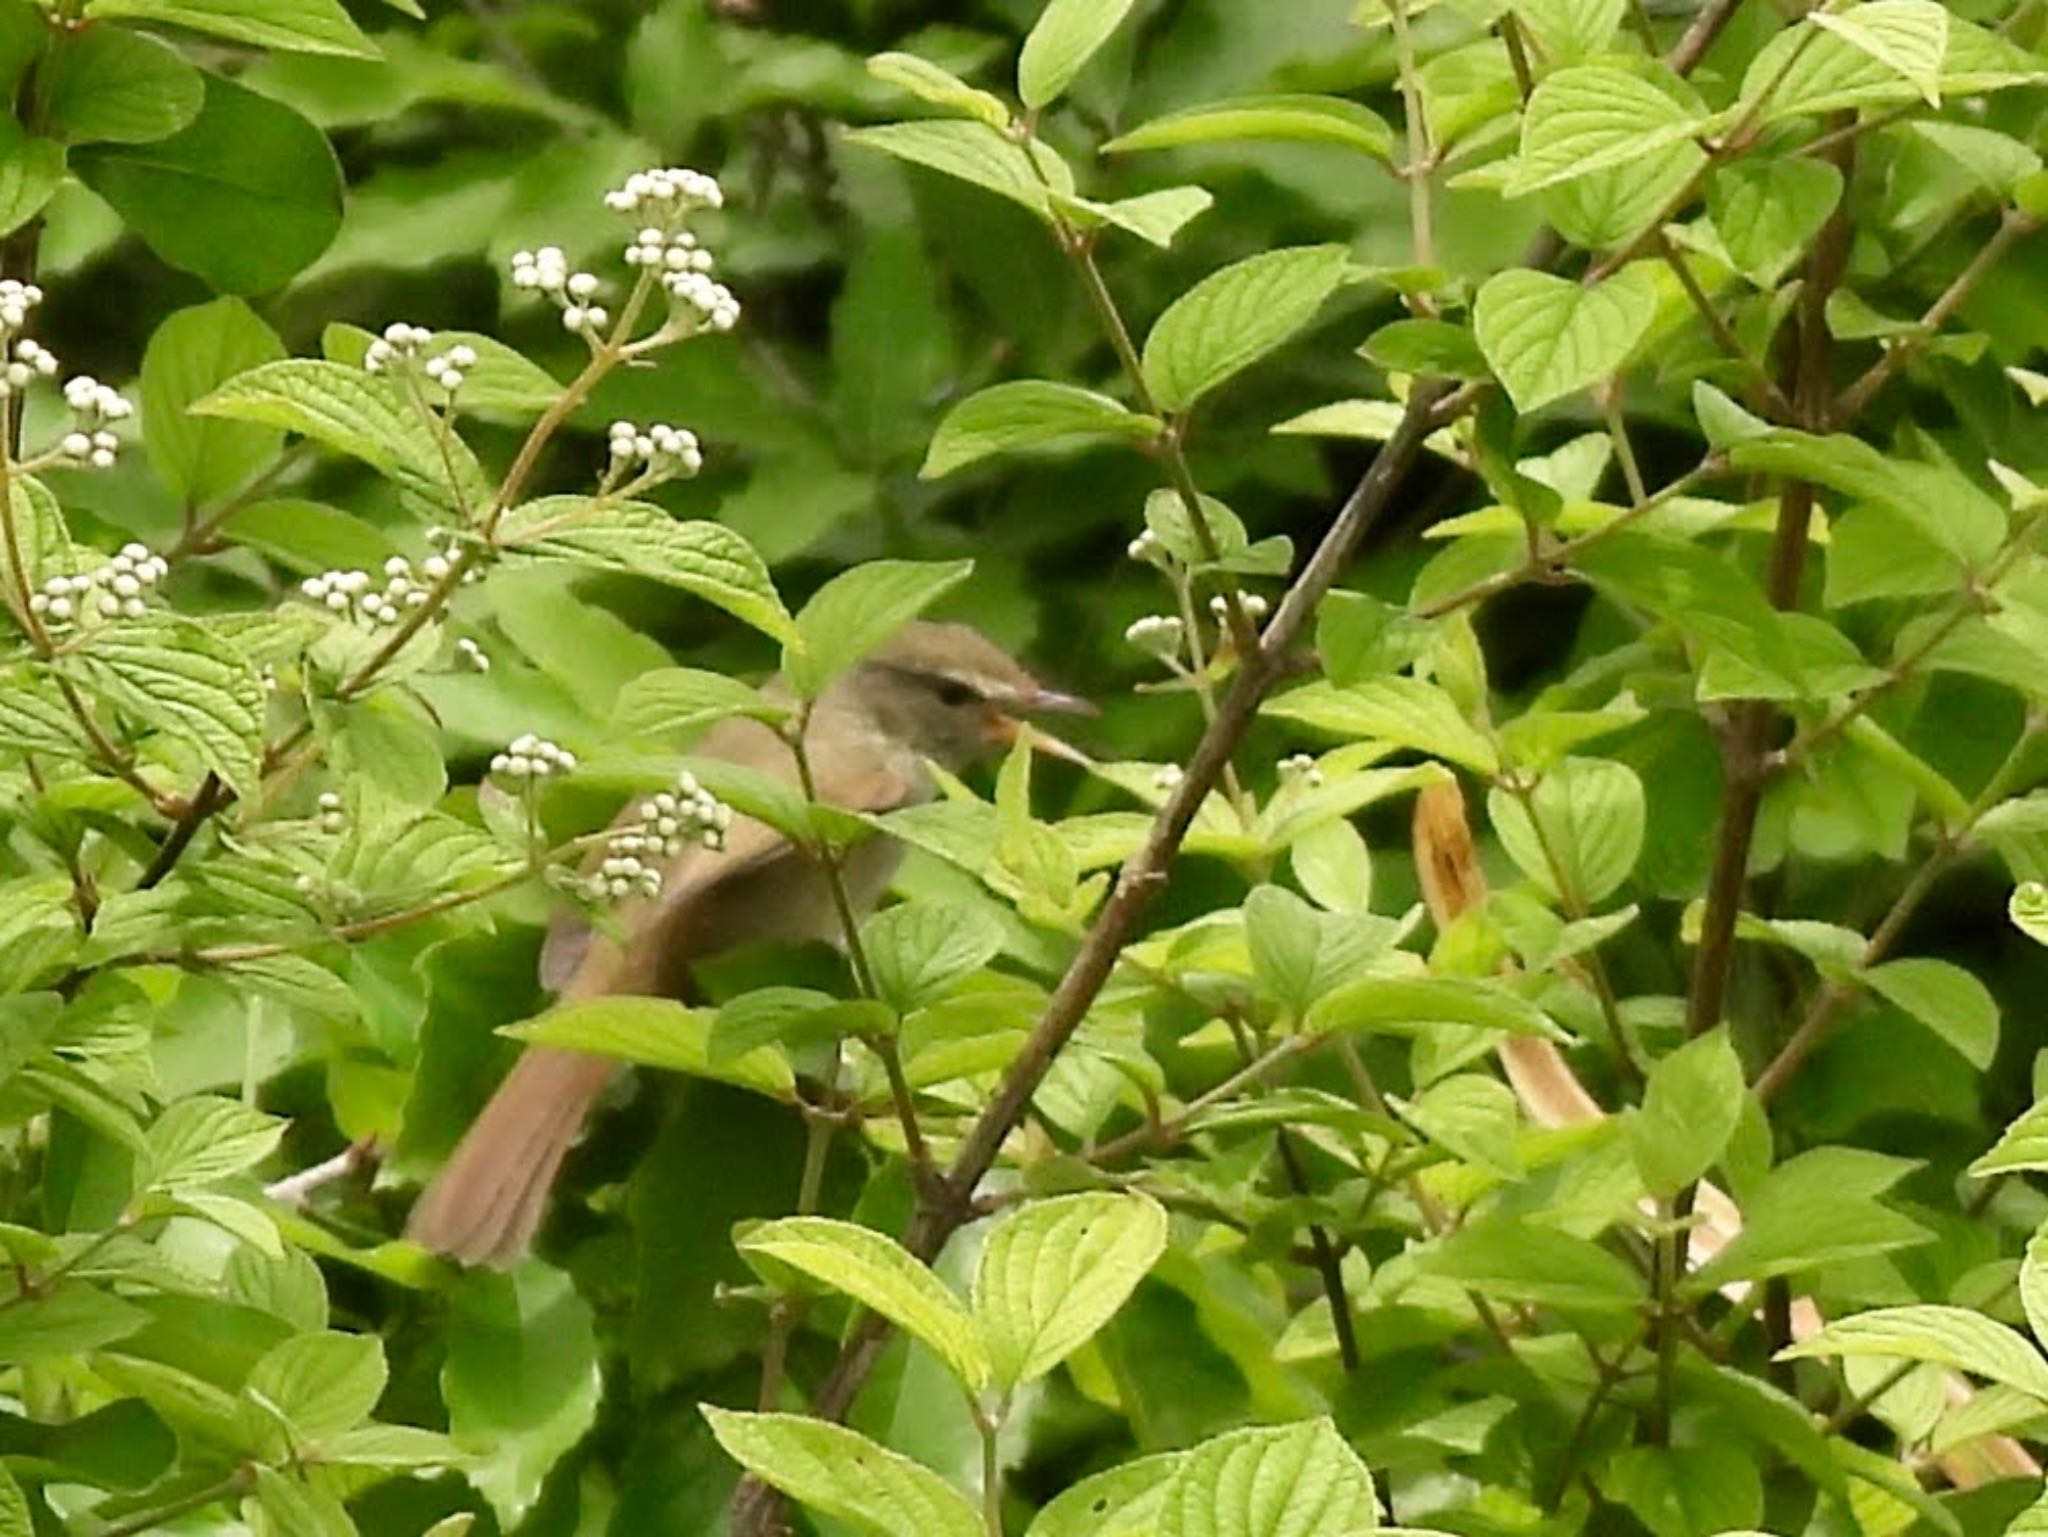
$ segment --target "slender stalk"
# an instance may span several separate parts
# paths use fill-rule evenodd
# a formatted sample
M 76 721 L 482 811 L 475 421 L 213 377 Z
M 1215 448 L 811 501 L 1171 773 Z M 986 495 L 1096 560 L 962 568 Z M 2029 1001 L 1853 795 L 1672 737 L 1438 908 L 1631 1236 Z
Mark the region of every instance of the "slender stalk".
M 250 1492 L 256 1482 L 254 1465 L 245 1464 L 217 1482 L 200 1488 L 159 1505 L 140 1511 L 100 1528 L 96 1537 L 133 1537 L 156 1530 L 179 1517 L 227 1500 L 236 1499 Z
M 982 1454 L 983 1521 L 988 1537 L 1003 1537 L 1002 1504 L 1003 1489 L 999 1452 L 1000 1419 L 991 1414 L 979 1414 L 977 1418 Z
M 1408 185 L 1413 263 L 1424 268 L 1435 265 L 1433 190 L 1429 171 L 1434 159 L 1430 126 L 1420 90 L 1413 42 L 1408 23 L 1406 0 L 1388 0 L 1388 10 L 1395 38 L 1404 115 L 1409 141 L 1408 160 L 1402 174 Z M 1416 294 L 1413 306 L 1424 315 L 1434 315 L 1435 307 L 1426 294 Z M 1516 45 L 1508 45 L 1511 59 L 1517 55 Z
M 1923 314 L 1913 335 L 1902 337 L 1844 391 L 1835 405 L 1835 417 L 1845 420 L 1856 418 L 1880 389 L 1918 353 L 2019 239 L 2039 228 L 2039 219 L 2015 209 L 2006 211 L 1996 232 L 1976 253 Z
M 1087 1156 L 1089 1162 L 1099 1166 L 1113 1165 L 1131 1154 L 1166 1149 L 1183 1141 L 1192 1133 L 1203 1114 L 1261 1082 L 1275 1068 L 1317 1044 L 1311 1037 L 1290 1037 L 1269 1048 L 1211 1088 L 1192 1099 L 1175 1115 L 1133 1130 L 1096 1146 Z
M 1944 830 L 1935 847 L 1916 870 L 1869 937 L 1852 974 L 1829 982 L 1817 992 L 1799 1026 L 1757 1079 L 1754 1088 L 1759 1099 L 1767 1102 L 1776 1096 L 1804 1066 L 1832 1028 L 1841 1010 L 1864 990 L 1863 974 L 1885 959 L 1936 884 L 1967 846 L 1976 825 L 2014 790 L 2031 749 L 2045 727 L 2038 716 L 2029 720 L 2003 761 L 1973 801 L 1957 827 Z
M 1702 319 L 1721 350 L 1743 369 L 1752 401 L 1775 421 L 1789 421 L 1792 415 L 1791 403 L 1757 360 L 1750 355 L 1726 319 L 1700 285 L 1684 255 L 1663 232 L 1659 231 L 1655 244 L 1656 252 L 1677 278 L 1689 301 Z

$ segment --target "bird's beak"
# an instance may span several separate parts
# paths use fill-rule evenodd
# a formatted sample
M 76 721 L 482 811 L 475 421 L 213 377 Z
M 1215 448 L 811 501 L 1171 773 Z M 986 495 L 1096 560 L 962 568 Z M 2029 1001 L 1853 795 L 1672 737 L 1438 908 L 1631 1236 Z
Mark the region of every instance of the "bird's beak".
M 1094 762 L 1084 751 L 1018 717 L 1029 714 L 1059 713 L 1093 717 L 1101 713 L 1093 703 L 1078 696 L 1040 687 L 1021 692 L 1005 703 L 1019 714 L 999 710 L 991 712 L 989 726 L 990 739 L 1008 745 L 1028 730 L 1034 747 L 1050 755 L 1090 768 Z

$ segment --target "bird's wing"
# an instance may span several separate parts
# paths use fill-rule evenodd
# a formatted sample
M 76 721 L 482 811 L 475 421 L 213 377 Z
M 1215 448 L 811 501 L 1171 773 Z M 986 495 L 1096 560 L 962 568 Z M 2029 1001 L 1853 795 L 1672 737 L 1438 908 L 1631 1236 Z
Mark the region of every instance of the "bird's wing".
M 791 899 L 806 886 L 790 867 L 806 859 L 780 832 L 751 817 L 735 816 L 720 849 L 692 844 L 666 866 L 658 895 L 619 903 L 619 938 L 597 935 L 581 913 L 565 908 L 552 922 L 542 954 L 540 980 L 566 1000 L 608 993 L 665 993 L 682 962 L 719 952 L 741 938 L 808 938 L 824 905 Z M 850 810 L 883 812 L 921 798 L 928 792 L 919 766 L 890 753 L 815 754 L 814 773 L 818 800 Z M 774 730 L 754 720 L 727 720 L 706 735 L 695 756 L 722 759 L 794 784 L 798 777 L 792 753 Z M 637 799 L 622 811 L 620 821 L 637 818 Z

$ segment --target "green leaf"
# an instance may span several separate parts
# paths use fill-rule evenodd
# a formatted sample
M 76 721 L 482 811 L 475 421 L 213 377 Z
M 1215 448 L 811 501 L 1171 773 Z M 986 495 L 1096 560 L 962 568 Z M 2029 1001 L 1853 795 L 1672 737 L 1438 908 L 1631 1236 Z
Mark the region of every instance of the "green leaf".
M 2030 1107 L 2008 1125 L 1994 1146 L 1969 1166 L 1969 1172 L 1978 1178 L 2030 1170 L 2048 1170 L 2048 1098 Z
M 1928 1362 L 2008 1385 L 2037 1399 L 2048 1400 L 2048 1361 L 2016 1330 L 1971 1310 L 1946 1305 L 1920 1304 L 1870 1310 L 1833 1322 L 1813 1336 L 1780 1352 L 1777 1359 L 1867 1356 Z
M 1330 989 L 1361 971 L 1373 958 L 1391 948 L 1400 931 L 1397 923 L 1362 913 L 1320 913 L 1290 891 L 1270 885 L 1257 887 L 1243 904 L 1246 937 L 1258 983 L 1291 1016 L 1298 1016 Z
M 1745 74 L 1739 100 L 1746 106 L 1770 95 L 1762 117 L 1765 125 L 1789 117 L 1914 102 L 1926 93 L 1896 67 L 1837 32 L 1816 27 L 1809 25 L 1781 29 L 1755 53 Z M 1947 40 L 1937 88 L 1944 97 L 1991 91 L 2037 82 L 2044 76 L 2037 59 L 1996 34 L 1952 14 L 1947 17 Z M 1911 58 L 1913 20 L 1909 18 L 1897 41 Z
M 376 570 L 397 550 L 382 530 L 360 518 L 325 504 L 292 498 L 261 499 L 237 510 L 220 526 L 224 539 L 246 546 L 295 574 L 315 574 L 329 570 Z M 145 441 L 150 432 L 146 418 Z
M 996 130 L 1006 129 L 1010 114 L 1002 101 L 991 93 L 972 86 L 941 67 L 914 54 L 891 51 L 868 58 L 867 71 L 877 79 L 897 87 L 918 98 L 951 112 L 976 119 Z
M 1512 1089 L 1498 1079 L 1481 1073 L 1464 1073 L 1438 1079 L 1410 1100 L 1394 1102 L 1397 1113 L 1430 1141 L 1463 1160 L 1502 1179 L 1518 1179 L 1524 1170 L 1517 1144 L 1521 1128 L 1519 1103 Z
M 614 706 L 614 721 L 628 735 L 658 734 L 704 726 L 725 718 L 744 717 L 775 723 L 789 716 L 789 709 L 753 687 L 723 674 L 688 668 L 660 668 L 630 679 L 619 691 Z
M 1892 961 L 1871 968 L 1860 975 L 1865 985 L 1927 1027 L 1981 1071 L 1989 1068 L 1997 1052 L 2000 1016 L 1997 1003 L 1983 983 L 1962 967 L 1937 959 L 1913 958 Z
M 602 1384 L 591 1310 L 564 1274 L 531 1260 L 511 1275 L 470 1270 L 450 1289 L 448 1315 L 441 1334 L 447 1348 L 439 1385 L 449 1416 L 449 1434 L 470 1458 L 464 1469 L 471 1483 L 493 1504 L 501 1530 L 512 1528 L 540 1496 L 542 1485 L 561 1457 L 588 1432 L 596 1416 Z
M 76 1360 L 79 1356 L 133 1335 L 151 1321 L 148 1312 L 95 1287 L 78 1281 L 65 1281 L 54 1288 L 0 1310 L 0 1366 L 14 1367 L 54 1358 Z
M 274 1152 L 288 1123 L 236 1101 L 203 1095 L 174 1102 L 153 1122 L 146 1133 L 149 1156 L 148 1183 L 151 1189 L 173 1189 L 206 1185 L 250 1169 Z
M 1606 52 L 1627 12 L 1627 0 L 1514 0 L 1513 9 L 1530 31 L 1546 57 L 1565 64 Z
M 1074 189 L 1071 171 L 1052 149 L 1034 142 L 1031 158 L 1020 144 L 982 122 L 942 120 L 883 125 L 848 132 L 846 142 L 876 150 L 986 189 L 1022 205 L 1042 219 L 1050 219 L 1049 189 L 1071 195 Z
M 1724 249 L 1740 272 L 1761 288 L 1772 289 L 1814 240 L 1840 200 L 1844 184 L 1840 170 L 1824 159 L 1794 158 L 1743 158 L 1716 171 L 1707 184 L 1707 207 Z
M 1351 821 L 1340 816 L 1311 827 L 1297 837 L 1289 847 L 1289 861 L 1295 877 L 1306 894 L 1321 907 L 1333 913 L 1363 914 L 1369 911 L 1373 885 L 1372 859 L 1367 843 Z
M 979 1394 L 989 1386 L 992 1370 L 989 1355 L 967 1310 L 936 1276 L 892 1239 L 856 1224 L 819 1217 L 792 1217 L 765 1223 L 746 1232 L 736 1243 L 744 1257 L 770 1260 L 850 1296 L 926 1344 L 938 1355 L 968 1394 Z M 772 1269 L 762 1273 L 773 1283 Z
M 806 604 L 793 625 L 799 646 L 785 649 L 785 672 L 800 697 L 814 700 L 834 677 L 873 652 L 940 597 L 969 577 L 974 563 L 966 559 L 946 562 L 872 561 L 856 566 L 825 583 Z
M 51 135 L 75 143 L 98 140 L 140 144 L 164 138 L 187 126 L 200 112 L 206 89 L 201 73 L 163 42 L 123 27 L 96 27 L 72 34 L 63 52 L 61 68 L 54 69 L 45 106 Z
M 1075 386 L 1044 380 L 1020 380 L 983 389 L 955 404 L 938 424 L 919 477 L 933 480 L 992 455 L 1051 443 L 1100 438 L 1144 442 L 1156 436 L 1164 426 L 1157 418 L 1131 411 L 1113 398 Z
M 1487 365 L 1469 328 L 1436 319 L 1406 319 L 1393 321 L 1374 332 L 1360 350 L 1367 359 L 1392 372 L 1462 379 L 1483 377 Z
M 1535 87 L 1524 114 L 1519 155 L 1501 191 L 1511 199 L 1603 170 L 1624 166 L 1697 136 L 1707 125 L 1704 119 L 1646 78 L 1623 69 L 1600 65 L 1559 68 Z
M 245 1394 L 277 1411 L 298 1434 L 317 1440 L 352 1429 L 372 1414 L 389 1376 L 381 1343 L 373 1336 L 326 1331 L 296 1336 L 279 1343 L 253 1366 L 244 1385 Z
M 1268 702 L 1261 713 L 1343 737 L 1372 739 L 1410 748 L 1490 777 L 1500 768 L 1493 741 L 1468 721 L 1447 693 L 1437 686 L 1407 677 L 1368 679 L 1342 688 L 1325 683 L 1309 684 Z
M 1265 140 L 1333 144 L 1355 149 L 1384 161 L 1391 153 L 1395 135 L 1384 119 L 1366 107 L 1340 97 L 1306 94 L 1272 94 L 1227 98 L 1169 114 L 1127 132 L 1101 146 L 1103 153 L 1122 153 L 1225 142 Z
M 1743 1202 L 1743 1230 L 1710 1263 L 1687 1278 L 1687 1292 L 1700 1296 L 1734 1279 L 1757 1280 L 1915 1245 L 1930 1236 L 1922 1226 L 1879 1204 L 1876 1199 L 1912 1167 L 1906 1161 L 1849 1147 L 1821 1147 L 1781 1163 Z
M 1628 1121 L 1631 1148 L 1646 1191 L 1661 1198 L 1672 1196 L 1699 1178 L 1720 1159 L 1742 1116 L 1747 1093 L 1743 1068 L 1724 1026 L 1690 1040 L 1653 1066 L 1640 1108 Z
M 1740 1443 L 1717 1442 L 1675 1447 L 1644 1446 L 1622 1448 L 1598 1475 L 1600 1494 L 1631 1511 L 1655 1537 L 1740 1537 L 1745 1531 L 1753 1533 L 1764 1514 L 1764 1494 L 1758 1456 Z
M 1633 770 L 1612 760 L 1566 757 L 1538 781 L 1528 803 L 1500 788 L 1488 793 L 1488 812 L 1504 847 L 1525 875 L 1553 898 L 1575 897 L 1582 905 L 1598 904 L 1629 877 L 1643 848 L 1647 806 L 1642 784 Z
M 483 471 L 459 440 L 445 444 L 426 423 L 393 381 L 330 361 L 292 358 L 264 364 L 237 375 L 189 408 L 195 414 L 258 424 L 307 436 L 337 451 L 359 459 L 394 479 L 402 489 L 442 506 L 480 507 L 490 495 Z M 452 457 L 456 482 L 449 485 L 449 462 Z
M 1280 346 L 1312 320 L 1327 299 L 1346 281 L 1350 265 L 1349 251 L 1339 244 L 1278 249 L 1253 256 L 1207 276 L 1162 313 L 1145 340 L 1143 374 L 1160 404 L 1170 411 L 1184 411 L 1207 392 Z
M 1607 379 L 1623 367 L 1655 317 L 1659 300 L 1655 276 L 1640 263 L 1621 270 L 1593 289 L 1572 281 L 1524 268 L 1497 273 L 1480 288 L 1474 307 L 1474 331 L 1482 351 L 1519 411 L 1527 412 Z
M 0 1537 L 34 1537 L 34 1522 L 28 1501 L 14 1477 L 4 1464 L 0 1464 Z
M 526 503 L 508 512 L 499 527 L 499 539 L 508 548 L 534 557 L 569 560 L 583 566 L 638 575 L 693 594 L 777 640 L 786 641 L 796 632 L 763 561 L 744 537 L 709 520 L 678 520 L 656 504 L 581 496 L 557 496 Z
M 1185 1459 L 1185 1452 L 1169 1452 L 1140 1458 L 1105 1469 L 1068 1487 L 1041 1508 L 1028 1529 L 1025 1537 L 1136 1537 L 1153 1532 L 1174 1480 Z
M 1214 195 L 1200 187 L 1182 186 L 1162 189 L 1107 203 L 1060 194 L 1053 194 L 1052 205 L 1081 229 L 1095 229 L 1106 222 L 1134 234 L 1162 249 L 1170 249 L 1180 229 L 1214 205 Z
M 1623 1259 L 1593 1241 L 1519 1218 L 1495 1217 L 1476 1221 L 1436 1242 L 1415 1256 L 1424 1271 L 1504 1301 L 1605 1312 L 1630 1309 L 1639 1303 L 1645 1293 L 1642 1279 Z
M 1329 1419 L 1233 1431 L 1211 1438 L 1188 1451 L 1166 1497 L 1157 1526 L 1157 1537 L 1348 1537 L 1378 1528 L 1378 1502 L 1370 1472 Z
M 209 74 L 205 80 L 205 101 L 197 117 L 172 136 L 140 146 L 83 146 L 72 154 L 72 168 L 164 262 L 202 278 L 220 292 L 250 294 L 277 288 L 323 254 L 340 228 L 343 180 L 333 152 L 321 131 L 285 104 Z M 144 0 L 99 0 L 98 11 L 120 3 L 140 11 L 155 9 Z
M 2019 1270 L 2018 1289 L 2028 1322 L 2037 1342 L 2048 1340 L 2048 1225 L 2043 1225 L 2028 1242 Z
M 986 907 L 958 902 L 923 900 L 898 904 L 871 916 L 861 927 L 862 942 L 880 999 L 905 1014 L 938 1000 L 993 959 L 1002 950 L 1003 926 Z
M 2048 945 L 2048 888 L 2038 882 L 2028 881 L 2015 888 L 2008 902 L 2009 918 L 2022 932 L 2040 944 Z
M 1135 0 L 1050 0 L 1025 40 L 1018 64 L 1019 93 L 1026 107 L 1036 112 L 1058 98 L 1129 14 Z
M 715 1011 L 689 1008 L 670 1000 L 624 996 L 596 998 L 563 1005 L 525 1023 L 503 1028 L 499 1033 L 531 1043 L 565 1048 L 726 1082 L 784 1099 L 793 1093 L 794 1077 L 785 1058 L 766 1049 L 723 1058 L 709 1049 Z
M 1950 19 L 1947 8 L 1935 0 L 1866 0 L 1852 9 L 1839 12 L 1820 9 L 1810 13 L 1811 22 L 1835 35 L 1907 79 L 1931 106 L 1940 106 L 1942 69 L 1946 54 Z
M 1365 977 L 1341 987 L 1323 997 L 1309 1013 L 1308 1028 L 1316 1033 L 1337 1030 L 1383 1030 L 1398 1033 L 1419 1033 L 1436 1024 L 1456 1024 L 1561 1040 L 1567 1038 L 1550 1017 L 1534 1004 L 1494 983 L 1454 977 Z
M 224 642 L 191 621 L 152 615 L 100 628 L 77 658 L 82 670 L 102 694 L 122 710 L 188 745 L 208 768 L 240 795 L 253 789 L 258 779 L 265 697 L 254 668 Z
M 463 413 L 526 419 L 542 413 L 559 398 L 563 388 L 549 373 L 515 349 L 487 334 L 463 330 L 438 330 L 432 333 L 434 353 L 455 345 L 467 346 L 478 355 L 475 363 L 467 369 L 460 399 Z M 336 322 L 326 326 L 322 333 L 322 352 L 330 361 L 360 369 L 376 336 L 368 330 Z
M 47 753 L 66 759 L 88 758 L 92 752 L 73 715 L 56 691 L 40 684 L 23 669 L 0 671 L 0 747 L 15 752 Z
M 202 505 L 235 490 L 278 455 L 283 445 L 283 432 L 272 426 L 244 423 L 191 413 L 188 408 L 235 376 L 284 357 L 285 349 L 271 328 L 242 301 L 231 297 L 171 313 L 153 332 L 142 362 L 139 401 L 144 442 L 153 465 L 175 496 Z
M 240 1510 L 251 1537 L 357 1537 L 358 1530 L 338 1496 L 327 1485 L 318 1486 L 265 1465 L 255 1469 L 253 1492 L 243 1497 Z
M 378 58 L 378 51 L 356 26 L 338 0 L 89 0 L 84 13 L 94 19 L 130 18 L 154 25 L 181 27 L 267 48 L 370 59 Z
M 10 234 L 42 211 L 64 180 L 67 159 L 63 147 L 51 140 L 29 137 L 11 122 L 0 128 L 0 235 Z
M 973 1310 L 999 1386 L 1006 1391 L 1048 1374 L 1110 1321 L 1164 1251 L 1169 1227 L 1165 1210 L 1146 1196 L 1088 1193 L 1029 1202 L 1003 1217 L 990 1232 L 979 1262 L 973 1288 Z
M 810 1509 L 850 1525 L 866 1537 L 987 1537 L 980 1518 L 970 1502 L 932 1471 L 845 1428 L 801 1415 L 740 1413 L 703 1404 L 701 1409 L 721 1447 L 747 1470 Z

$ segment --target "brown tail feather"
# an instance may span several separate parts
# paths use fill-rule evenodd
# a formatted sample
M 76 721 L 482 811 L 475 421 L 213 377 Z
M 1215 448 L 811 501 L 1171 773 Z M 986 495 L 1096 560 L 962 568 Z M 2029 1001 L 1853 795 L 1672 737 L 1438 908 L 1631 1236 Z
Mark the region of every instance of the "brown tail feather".
M 414 1207 L 407 1226 L 407 1238 L 463 1263 L 508 1268 L 525 1255 L 544 1213 L 549 1190 L 592 1105 L 617 1068 L 612 1061 L 579 1053 L 534 1047 L 523 1054 Z

